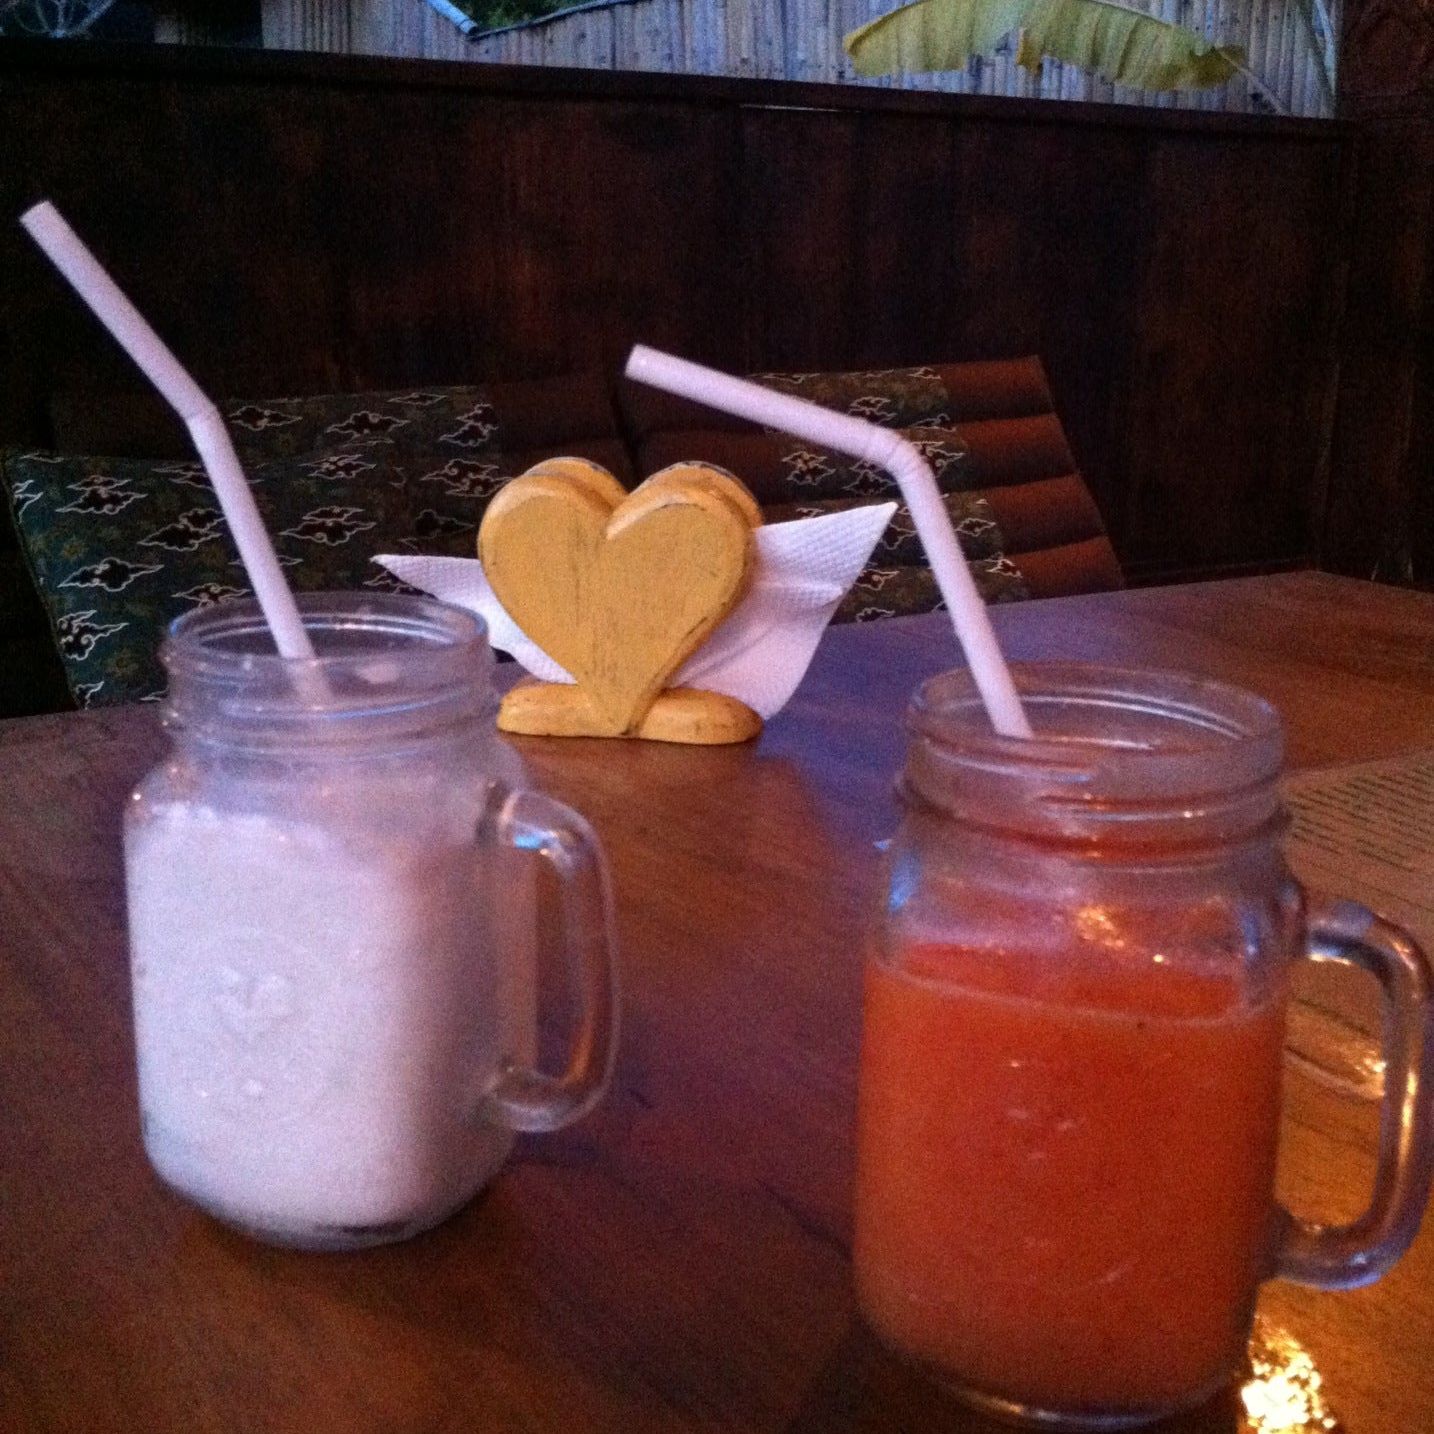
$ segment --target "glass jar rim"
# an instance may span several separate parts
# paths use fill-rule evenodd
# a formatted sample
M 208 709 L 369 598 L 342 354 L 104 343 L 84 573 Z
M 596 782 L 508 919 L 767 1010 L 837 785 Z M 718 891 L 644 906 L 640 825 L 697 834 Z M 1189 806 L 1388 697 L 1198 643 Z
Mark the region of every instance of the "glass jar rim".
M 170 670 L 177 661 L 199 676 L 231 677 L 240 672 L 257 674 L 266 671 L 291 673 L 299 665 L 323 672 L 352 659 L 372 658 L 392 651 L 376 639 L 368 649 L 356 645 L 339 654 L 317 651 L 313 659 L 288 659 L 273 649 L 272 635 L 256 599 L 248 596 L 197 607 L 173 619 L 167 627 L 160 656 Z M 428 638 L 434 653 L 487 639 L 486 625 L 480 615 L 426 596 L 390 593 L 365 594 L 339 591 L 317 591 L 294 595 L 307 631 L 324 633 L 326 617 L 346 631 Z M 243 640 L 254 640 L 254 648 L 237 645 Z
M 1018 764 L 1053 762 L 1065 766 L 1086 753 L 1120 753 L 1120 759 L 1153 764 L 1176 754 L 1228 751 L 1232 742 L 1248 742 L 1273 751 L 1276 768 L 1283 753 L 1283 725 L 1278 710 L 1264 698 L 1232 684 L 1177 669 L 1073 662 L 1021 662 L 1009 664 L 1013 681 L 1029 713 L 1052 699 L 1099 708 L 1131 708 L 1134 698 L 1153 714 L 1157 710 L 1182 732 L 1184 740 L 1176 745 L 1046 735 L 1037 724 L 1034 738 L 1001 735 L 992 727 L 971 672 L 956 668 L 925 680 L 914 692 L 907 714 L 909 731 L 945 743 L 958 743 L 965 751 Z
M 301 736 L 304 742 L 385 741 L 478 718 L 492 707 L 492 656 L 482 619 L 467 611 L 425 596 L 389 593 L 315 592 L 296 595 L 296 602 L 317 654 L 311 659 L 285 658 L 278 653 L 257 601 L 251 598 L 214 603 L 176 618 L 159 652 L 171 679 L 166 709 L 173 726 L 240 746 L 283 745 Z
M 993 731 L 971 674 L 962 668 L 929 678 L 914 692 L 906 720 L 911 742 L 902 790 L 922 804 L 975 824 L 1064 839 L 1110 840 L 1118 831 L 1130 840 L 1199 841 L 1209 834 L 1257 830 L 1279 819 L 1278 779 L 1283 763 L 1283 725 L 1277 709 L 1262 697 L 1230 684 L 1179 670 L 1061 662 L 1011 664 L 1012 675 L 1036 734 L 1031 738 L 1003 736 Z

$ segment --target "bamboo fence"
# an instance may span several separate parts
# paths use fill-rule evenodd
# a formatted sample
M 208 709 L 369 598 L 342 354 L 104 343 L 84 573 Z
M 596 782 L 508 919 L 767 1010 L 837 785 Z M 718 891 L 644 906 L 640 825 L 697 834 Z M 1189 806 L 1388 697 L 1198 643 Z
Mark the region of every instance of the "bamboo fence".
M 1037 76 L 1015 66 L 1013 42 L 991 57 L 973 58 L 961 72 L 862 79 L 855 76 L 841 45 L 844 35 L 895 7 L 899 0 L 633 0 L 577 8 L 570 14 L 473 40 L 424 0 L 261 0 L 264 47 L 472 61 L 708 74 L 890 86 L 961 93 L 1094 101 L 1207 110 L 1256 111 L 1318 117 L 1332 113 L 1332 99 L 1321 72 L 1334 58 L 1303 17 L 1313 7 L 1317 27 L 1337 34 L 1339 0 L 1146 0 L 1149 13 L 1195 30 L 1217 44 L 1240 46 L 1247 54 L 1248 72 L 1215 89 L 1163 96 L 1116 86 L 1073 66 L 1048 59 Z M 180 21 L 161 22 L 158 39 L 192 39 Z

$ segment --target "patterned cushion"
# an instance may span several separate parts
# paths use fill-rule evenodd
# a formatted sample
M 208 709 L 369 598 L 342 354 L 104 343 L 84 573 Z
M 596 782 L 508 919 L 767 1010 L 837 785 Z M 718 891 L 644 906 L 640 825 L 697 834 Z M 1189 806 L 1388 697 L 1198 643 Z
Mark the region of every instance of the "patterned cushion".
M 565 452 L 601 463 L 630 485 L 634 470 L 649 473 L 674 461 L 703 460 L 730 468 L 752 487 L 770 520 L 878 501 L 892 494 L 889 478 L 867 466 L 649 389 L 627 383 L 620 391 L 625 447 L 603 378 L 588 374 L 530 382 L 395 389 L 304 398 L 237 400 L 222 405 L 266 519 L 297 588 L 395 586 L 394 580 L 369 566 L 370 554 L 390 549 L 469 556 L 485 502 L 502 483 L 540 459 Z M 190 606 L 247 588 L 183 429 L 152 395 L 86 393 L 52 398 L 50 416 L 57 444 L 72 452 L 119 451 L 130 458 L 84 459 L 45 454 L 0 455 L 30 569 L 41 591 L 73 694 L 84 704 L 154 696 L 162 683 L 155 652 L 164 624 Z M 906 431 L 928 454 L 983 593 L 990 602 L 1118 587 L 1122 577 L 1091 494 L 1073 462 L 1038 359 L 864 372 L 760 375 L 770 386 Z M 841 609 L 838 621 L 928 610 L 940 602 L 904 512 L 900 511 Z
M 871 372 L 753 376 L 765 385 L 902 432 L 921 450 L 931 467 L 980 591 L 988 602 L 1020 600 L 1030 595 L 1020 568 L 1007 556 L 1005 536 L 988 502 L 970 493 L 966 441 L 951 425 L 951 397 L 938 369 L 922 368 Z M 686 429 L 666 426 L 691 420 L 693 413 L 660 400 L 655 404 L 639 401 L 636 412 L 642 467 L 647 472 L 686 458 L 700 457 L 736 472 L 752 489 L 770 523 L 901 498 L 893 478 L 875 465 L 749 425 Z M 835 613 L 838 622 L 931 611 L 944 605 L 904 503 L 875 548 L 871 560 Z
M 945 606 L 923 552 L 907 507 L 899 505 L 864 569 L 833 615 L 835 623 L 935 611 Z M 1021 600 L 1030 596 L 1022 572 L 1003 552 L 1004 538 L 985 499 L 966 492 L 945 492 L 943 501 L 982 597 L 989 603 Z M 865 500 L 847 498 L 765 506 L 766 522 L 782 522 L 865 506 Z M 888 492 L 881 500 L 898 496 Z
M 962 494 L 964 506 L 952 512 L 979 586 L 989 602 L 1120 587 L 1122 578 L 1098 510 L 1072 459 L 1038 359 L 1023 359 L 847 373 L 759 374 L 757 382 L 903 432 L 923 449 L 951 508 L 953 495 Z M 749 484 L 769 516 L 819 507 L 818 500 L 869 502 L 891 495 L 891 480 L 872 468 L 674 397 L 629 383 L 618 390 L 626 427 L 639 455 L 639 470 L 647 473 L 682 459 L 710 461 L 733 470 Z M 839 609 L 837 620 L 930 610 L 940 599 L 908 520 L 900 513 L 867 570 Z
M 631 467 L 619 438 L 581 434 L 599 422 L 594 415 L 561 408 L 536 425 L 525 411 L 507 403 L 508 418 L 502 422 L 489 390 L 478 386 L 232 402 L 224 413 L 242 462 L 250 469 L 277 462 L 296 461 L 304 473 L 332 480 L 351 479 L 366 489 L 381 472 L 386 483 L 402 489 L 409 521 L 396 545 L 441 555 L 472 556 L 477 528 L 488 500 L 510 479 L 555 452 L 590 459 L 608 468 L 622 481 L 630 481 Z M 557 446 L 535 445 L 537 429 L 545 426 Z
M 561 453 L 590 458 L 630 483 L 631 468 L 605 387 L 595 374 L 526 383 L 410 388 L 364 393 L 231 401 L 220 406 L 289 580 L 300 590 L 402 587 L 369 560 L 386 550 L 472 557 L 480 517 L 494 491 L 538 460 Z M 189 449 L 185 433 L 151 403 L 137 398 L 120 403 L 57 401 L 51 412 L 58 435 L 70 443 L 85 435 L 142 451 L 149 457 L 80 458 L 38 453 L 8 455 L 3 465 L 19 532 L 76 703 L 93 705 L 159 696 L 164 684 L 156 650 L 167 622 L 190 607 L 250 591 L 207 480 Z
M 605 396 L 600 402 L 575 379 L 523 385 L 441 387 L 259 400 L 232 400 L 222 406 L 237 452 L 245 463 L 257 463 L 351 445 L 375 446 L 395 456 L 419 458 L 435 469 L 450 461 L 470 472 L 520 472 L 540 459 L 562 453 L 593 457 L 628 482 L 632 470 Z
M 250 591 L 209 482 L 197 462 L 77 458 L 43 453 L 7 454 L 3 466 L 17 525 L 76 703 L 86 706 L 157 697 L 165 685 L 156 649 L 168 621 L 191 608 Z M 353 446 L 248 465 L 247 476 L 288 578 L 298 590 L 394 588 L 397 580 L 371 564 L 373 554 L 394 549 L 471 556 L 481 503 L 451 496 L 421 462 L 404 460 L 380 445 Z M 425 482 L 441 490 L 429 501 Z
M 873 563 L 866 566 L 833 615 L 833 622 L 860 622 L 945 609 L 931 569 L 921 564 L 886 567 Z M 1023 575 L 1007 557 L 971 560 L 970 566 L 978 589 L 988 603 L 1022 600 L 1029 596 Z
M 939 370 L 930 366 L 853 372 L 763 373 L 752 375 L 755 381 L 773 389 L 843 412 L 886 428 L 905 429 L 916 427 L 947 428 L 952 422 L 951 396 Z
M 947 377 L 950 367 L 923 366 L 901 369 L 811 373 L 763 373 L 751 375 L 755 382 L 891 428 L 949 427 L 956 418 Z M 758 431 L 745 420 L 707 408 L 694 402 L 628 381 L 619 386 L 618 400 L 629 435 L 639 447 L 655 433 L 710 430 L 748 433 Z
M 533 460 L 567 451 L 571 443 L 606 442 L 620 477 L 631 471 L 605 380 L 594 371 L 548 379 L 458 386 L 426 386 L 333 393 L 303 398 L 235 398 L 220 403 L 241 458 L 260 462 L 331 446 L 354 437 L 386 438 L 405 450 L 454 455 L 501 452 L 515 458 L 533 452 Z M 153 458 L 193 456 L 188 436 L 174 414 L 152 391 L 97 392 L 87 389 L 62 391 L 50 399 L 49 416 L 54 448 L 61 452 Z
M 498 425 L 492 404 L 480 388 L 468 387 L 411 389 L 369 394 L 312 396 L 261 400 L 231 400 L 221 408 L 242 461 L 259 462 L 305 454 L 337 444 L 377 444 L 393 450 L 468 455 L 494 451 L 498 445 Z
M 643 469 L 649 472 L 698 457 L 737 474 L 764 507 L 787 502 L 835 499 L 883 501 L 897 492 L 889 475 L 869 462 L 847 457 L 784 435 L 754 430 L 748 433 L 709 430 L 698 432 L 658 432 L 642 444 Z M 964 473 L 965 441 L 949 428 L 910 427 L 903 431 L 924 454 L 943 493 L 967 487 Z M 708 456 L 720 452 L 721 460 Z

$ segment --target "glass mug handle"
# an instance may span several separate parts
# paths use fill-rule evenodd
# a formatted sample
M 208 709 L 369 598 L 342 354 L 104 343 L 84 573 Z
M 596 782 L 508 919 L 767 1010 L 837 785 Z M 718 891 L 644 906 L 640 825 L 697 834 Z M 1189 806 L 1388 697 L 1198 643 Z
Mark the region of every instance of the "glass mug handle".
M 512 790 L 495 783 L 478 826 L 478 841 L 539 854 L 553 866 L 561 890 L 562 940 L 571 985 L 578 997 L 579 1016 L 566 1069 L 554 1076 L 505 1058 L 479 1105 L 479 1115 L 518 1132 L 549 1132 L 572 1123 L 590 1111 L 603 1094 L 614 1068 L 618 1028 L 618 976 L 611 882 L 601 847 L 589 824 L 573 809 L 532 790 Z
M 1429 1191 L 1434 1157 L 1430 1126 L 1434 1047 L 1430 1039 L 1431 973 L 1423 954 L 1407 934 L 1353 902 L 1339 901 L 1311 907 L 1305 959 L 1346 963 L 1372 974 L 1379 982 L 1382 993 L 1384 1084 L 1380 1113 L 1378 1164 L 1370 1203 L 1364 1213 L 1348 1225 L 1330 1226 L 1304 1221 L 1283 1210 L 1283 1240 L 1275 1256 L 1273 1275 L 1324 1289 L 1354 1288 L 1377 1280 L 1401 1257 L 1416 1235 Z

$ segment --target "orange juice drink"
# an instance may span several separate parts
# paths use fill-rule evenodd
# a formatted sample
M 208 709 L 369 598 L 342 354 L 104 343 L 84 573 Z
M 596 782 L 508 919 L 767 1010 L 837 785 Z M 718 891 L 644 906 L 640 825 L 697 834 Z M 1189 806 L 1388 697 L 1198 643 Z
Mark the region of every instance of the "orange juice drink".
M 934 943 L 900 945 L 867 961 L 858 1125 L 855 1262 L 860 1303 L 872 1327 L 891 1344 L 937 1367 L 968 1392 L 1018 1411 L 1159 1410 L 1214 1391 L 1232 1374 L 1242 1356 L 1255 1288 L 1266 1272 L 1280 1089 L 1284 990 L 1264 987 L 1262 1004 L 1249 1004 L 1239 971 L 1162 955 L 1074 951 L 1067 962 L 1015 951 L 970 950 Z

